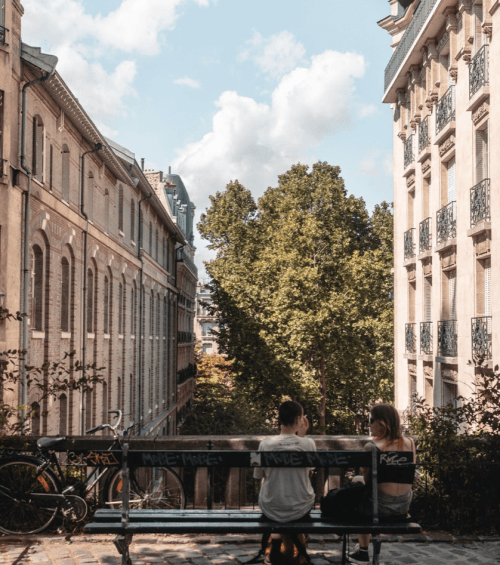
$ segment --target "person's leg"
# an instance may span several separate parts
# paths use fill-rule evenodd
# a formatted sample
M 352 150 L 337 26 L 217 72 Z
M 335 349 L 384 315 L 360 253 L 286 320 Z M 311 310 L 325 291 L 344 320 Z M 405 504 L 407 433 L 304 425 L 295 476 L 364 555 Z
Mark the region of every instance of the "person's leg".
M 369 557 L 368 548 L 371 538 L 370 534 L 358 534 L 358 543 L 355 547 L 353 552 L 348 555 L 349 562 L 358 564 L 369 563 Z

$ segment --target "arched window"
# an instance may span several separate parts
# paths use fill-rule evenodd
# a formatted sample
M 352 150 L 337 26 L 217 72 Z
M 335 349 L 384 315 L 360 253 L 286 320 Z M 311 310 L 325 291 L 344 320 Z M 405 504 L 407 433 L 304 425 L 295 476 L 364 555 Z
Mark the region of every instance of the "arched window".
M 62 257 L 61 262 L 61 331 L 66 332 L 70 331 L 70 267 L 67 257 Z
M 63 144 L 62 153 L 62 199 L 69 204 L 70 200 L 70 152 L 67 144 Z
M 94 177 L 92 172 L 89 172 L 88 181 L 86 189 L 86 196 L 87 208 L 86 212 L 89 220 L 93 221 L 94 205 Z
M 104 196 L 104 228 L 106 233 L 109 233 L 109 193 L 108 189 L 105 189 Z
M 33 435 L 40 435 L 41 427 L 41 417 L 40 406 L 37 402 L 33 402 L 31 406 L 31 430 Z
M 135 202 L 132 198 L 131 202 L 130 215 L 130 235 L 131 241 L 135 241 Z
M 152 235 L 153 231 L 152 226 L 152 222 L 150 222 L 149 225 L 149 253 L 152 258 L 152 252 L 153 240 Z
M 159 253 L 159 240 L 158 229 L 156 229 L 156 233 L 155 234 L 156 238 L 155 251 L 155 260 L 158 261 Z
M 87 272 L 87 333 L 93 333 L 94 326 L 93 322 L 94 308 L 94 275 L 90 267 Z
M 119 184 L 118 206 L 118 229 L 123 232 L 123 211 L 124 201 L 123 186 Z
M 64 436 L 67 434 L 68 410 L 68 403 L 66 394 L 63 393 L 59 398 L 59 435 Z
M 33 119 L 33 142 L 32 165 L 32 169 L 33 177 L 38 181 L 42 183 L 43 181 L 43 171 L 44 149 L 44 125 L 40 116 L 36 115 Z
M 109 292 L 109 280 L 107 276 L 105 276 L 104 279 L 104 334 L 109 334 L 109 305 L 110 301 Z
M 119 283 L 118 302 L 118 332 L 120 335 L 123 334 L 123 315 L 122 317 L 123 311 L 123 286 L 121 282 Z
M 32 317 L 33 328 L 39 331 L 43 331 L 43 324 L 44 302 L 45 297 L 44 288 L 44 258 L 42 250 L 38 245 L 34 245 L 33 248 L 34 265 L 33 290 Z

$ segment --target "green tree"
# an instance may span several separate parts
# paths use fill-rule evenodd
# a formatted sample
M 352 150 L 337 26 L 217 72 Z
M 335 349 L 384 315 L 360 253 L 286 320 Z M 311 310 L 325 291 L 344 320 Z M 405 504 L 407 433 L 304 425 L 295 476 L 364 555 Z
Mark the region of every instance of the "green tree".
M 233 360 L 235 385 L 253 402 L 266 405 L 273 411 L 285 396 L 301 400 L 319 431 L 352 432 L 354 414 L 377 398 L 390 399 L 392 390 L 392 215 L 388 204 L 377 206 L 370 218 L 363 201 L 347 194 L 339 168 L 320 162 L 309 168 L 299 164 L 280 177 L 278 186 L 267 190 L 257 203 L 239 181 L 228 183 L 226 190 L 211 197 L 211 205 L 201 219 L 197 229 L 216 252 L 215 259 L 207 263 L 214 303 L 222 324 L 219 336 L 220 349 Z

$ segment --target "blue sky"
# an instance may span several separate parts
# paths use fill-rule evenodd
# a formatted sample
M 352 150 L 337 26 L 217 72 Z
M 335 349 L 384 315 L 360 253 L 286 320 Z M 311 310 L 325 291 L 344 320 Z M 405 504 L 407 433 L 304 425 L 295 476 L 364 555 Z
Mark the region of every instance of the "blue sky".
M 23 41 L 59 56 L 58 70 L 104 133 L 146 160 L 146 168 L 180 173 L 197 208 L 197 219 L 208 203 L 208 195 L 224 189 L 226 183 L 237 178 L 258 197 L 277 181 L 277 176 L 299 161 L 310 165 L 319 160 L 340 166 L 349 192 L 364 198 L 369 209 L 382 200 L 392 201 L 392 124 L 390 107 L 382 104 L 383 72 L 391 54 L 389 35 L 375 24 L 390 12 L 387 0 L 194 0 L 24 0 Z M 201 239 L 196 239 L 198 266 L 209 256 Z

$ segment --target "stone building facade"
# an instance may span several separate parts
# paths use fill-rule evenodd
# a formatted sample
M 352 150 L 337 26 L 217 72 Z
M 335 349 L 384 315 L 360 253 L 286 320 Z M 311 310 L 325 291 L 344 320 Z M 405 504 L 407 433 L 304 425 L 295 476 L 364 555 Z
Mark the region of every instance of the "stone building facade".
M 211 331 L 218 328 L 218 318 L 211 313 L 209 308 L 212 303 L 212 298 L 209 287 L 199 281 L 197 287 L 196 306 L 195 329 L 196 340 L 201 344 L 203 353 L 210 354 L 218 354 L 218 344 L 215 336 Z
M 395 391 L 397 408 L 404 409 L 410 406 L 412 393 L 417 393 L 436 407 L 462 396 L 468 397 L 474 388 L 475 368 L 468 361 L 481 356 L 490 367 L 496 365 L 500 350 L 500 305 L 491 300 L 500 268 L 499 232 L 493 226 L 495 217 L 500 217 L 500 201 L 497 183 L 500 178 L 500 164 L 490 158 L 500 141 L 500 71 L 500 49 L 500 2 L 496 0 L 390 0 L 391 15 L 378 23 L 392 35 L 394 51 L 385 72 L 384 102 L 391 104 L 393 108 L 395 241 L 394 245 L 395 311 Z
M 57 59 L 21 42 L 21 22 L 24 9 L 17 0 L 6 0 L 1 8 L 4 25 L 0 34 L 0 148 L 2 168 L 0 179 L 0 291 L 3 306 L 14 312 L 25 307 L 24 279 L 27 275 L 27 336 L 28 362 L 31 366 L 60 360 L 66 352 L 76 351 L 76 357 L 104 368 L 105 381 L 86 394 L 68 392 L 42 402 L 36 388 L 1 393 L 8 402 L 21 404 L 24 396 L 34 415 L 30 423 L 34 434 L 75 434 L 108 420 L 108 409 L 122 409 L 125 426 L 135 423 L 135 433 L 174 435 L 179 414 L 192 395 L 194 378 L 189 377 L 179 392 L 178 373 L 184 369 L 185 358 L 179 355 L 179 319 L 185 307 L 186 287 L 194 295 L 196 283 L 194 272 L 187 278 L 177 249 L 188 244 L 186 236 L 158 198 L 132 152 L 103 137 L 55 69 Z M 0 350 L 23 348 L 23 337 L 15 323 L 0 321 Z M 24 240 L 28 226 L 28 271 L 24 272 Z M 22 136 L 23 128 L 26 136 L 24 166 Z M 22 116 L 23 86 L 27 111 Z M 30 222 L 26 223 L 26 201 L 29 205 Z

